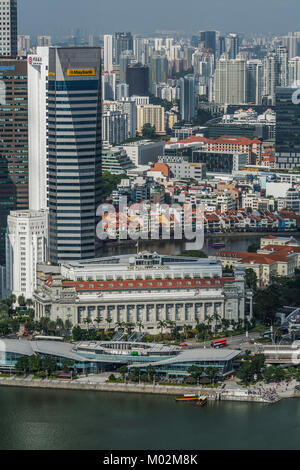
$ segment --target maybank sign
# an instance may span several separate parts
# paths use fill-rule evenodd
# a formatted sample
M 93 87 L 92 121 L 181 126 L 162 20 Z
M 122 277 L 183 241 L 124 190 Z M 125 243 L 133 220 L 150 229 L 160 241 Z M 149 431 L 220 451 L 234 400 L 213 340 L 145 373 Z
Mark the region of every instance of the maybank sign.
M 95 69 L 91 68 L 92 69 L 68 69 L 67 71 L 67 75 L 70 76 L 94 76 L 96 72 Z

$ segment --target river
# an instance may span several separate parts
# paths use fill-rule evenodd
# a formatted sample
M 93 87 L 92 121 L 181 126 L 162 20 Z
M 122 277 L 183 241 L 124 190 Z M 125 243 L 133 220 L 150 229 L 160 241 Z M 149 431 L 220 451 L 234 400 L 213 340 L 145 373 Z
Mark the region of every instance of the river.
M 260 236 L 256 234 L 252 234 L 252 236 L 241 234 L 232 237 L 221 235 L 218 237 L 212 237 L 206 236 L 204 240 L 203 246 L 198 248 L 203 250 L 207 255 L 211 255 L 218 250 L 212 246 L 216 241 L 225 243 L 225 248 L 221 248 L 232 251 L 247 251 L 249 246 L 253 244 L 260 244 Z M 161 254 L 174 255 L 179 255 L 187 249 L 194 249 L 191 243 L 180 240 L 153 240 L 145 241 L 141 240 L 139 243 L 139 251 L 146 250 L 153 252 L 157 252 Z M 137 249 L 136 246 L 136 242 L 130 241 L 120 243 L 116 242 L 105 245 L 98 255 L 103 256 L 119 255 L 129 253 L 136 253 Z
M 250 449 L 300 449 L 300 399 L 283 400 L 275 405 L 233 402 L 210 402 L 204 409 L 193 404 L 175 402 L 174 397 L 100 392 L 12 388 L 0 386 L 0 450 L 138 450 L 143 449 L 154 450 Z

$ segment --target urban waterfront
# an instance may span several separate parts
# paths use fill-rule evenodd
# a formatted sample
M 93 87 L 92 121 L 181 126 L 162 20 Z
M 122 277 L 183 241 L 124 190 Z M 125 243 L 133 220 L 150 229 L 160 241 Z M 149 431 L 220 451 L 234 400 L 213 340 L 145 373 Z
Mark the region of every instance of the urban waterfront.
M 0 387 L 0 450 L 58 450 L 62 449 L 75 450 L 130 450 L 149 449 L 168 450 L 257 449 L 300 449 L 300 400 L 296 399 L 284 400 L 274 405 L 234 402 L 209 402 L 207 407 L 201 408 L 191 404 L 177 404 L 171 396 L 131 395 L 116 393 L 65 391 L 61 390 L 37 390 Z

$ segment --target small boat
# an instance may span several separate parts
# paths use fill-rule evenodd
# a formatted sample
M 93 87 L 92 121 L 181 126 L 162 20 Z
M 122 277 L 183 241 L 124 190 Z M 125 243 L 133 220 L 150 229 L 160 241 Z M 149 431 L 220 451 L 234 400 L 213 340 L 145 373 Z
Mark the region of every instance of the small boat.
M 223 248 L 225 247 L 225 243 L 223 242 L 215 242 L 213 245 L 214 248 Z
M 199 396 L 198 401 L 197 399 L 196 405 L 201 406 L 205 406 L 207 403 L 207 397 L 205 396 Z
M 195 401 L 199 400 L 199 396 L 195 394 L 186 394 L 175 398 L 176 401 Z

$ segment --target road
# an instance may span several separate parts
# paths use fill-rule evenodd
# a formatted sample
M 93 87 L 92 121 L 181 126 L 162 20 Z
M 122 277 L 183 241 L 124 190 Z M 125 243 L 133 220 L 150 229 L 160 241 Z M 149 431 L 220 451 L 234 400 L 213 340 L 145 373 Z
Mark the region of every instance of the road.
M 252 333 L 248 333 L 248 337 L 247 339 L 245 334 L 228 337 L 226 338 L 228 347 L 229 346 L 240 347 L 245 347 L 246 343 L 247 345 L 247 349 L 251 349 L 248 347 L 248 343 L 250 340 L 254 340 L 260 337 L 262 333 L 254 332 Z M 211 341 L 208 341 L 204 342 L 197 342 L 191 343 L 187 342 L 189 348 L 196 348 L 211 347 Z

